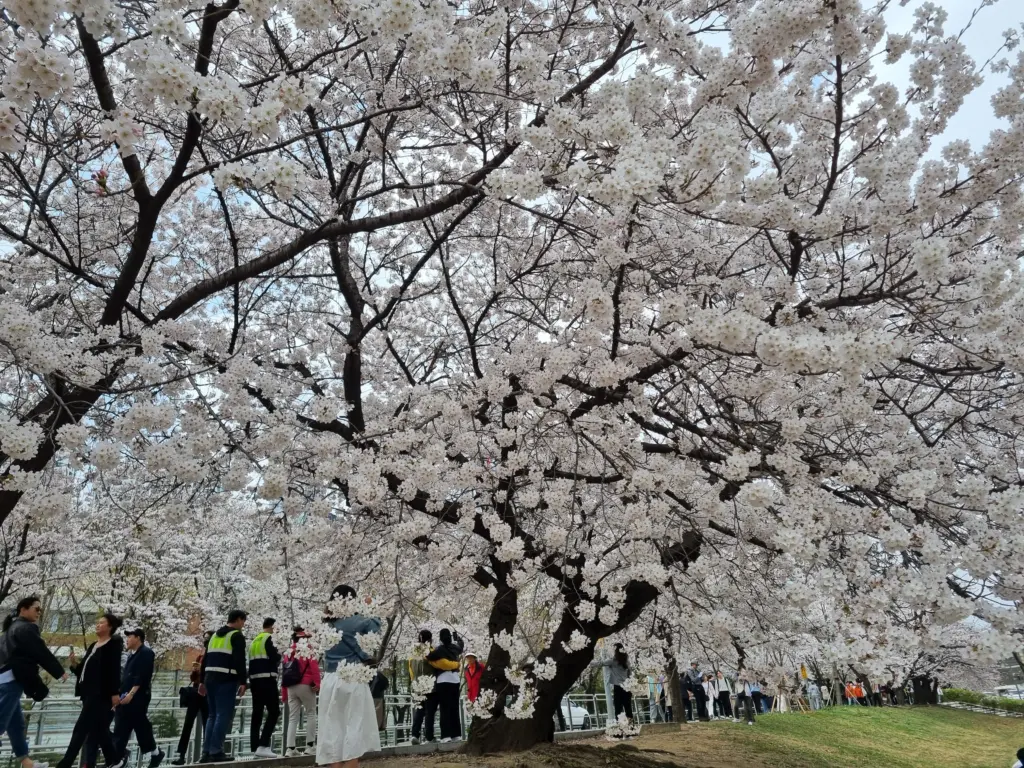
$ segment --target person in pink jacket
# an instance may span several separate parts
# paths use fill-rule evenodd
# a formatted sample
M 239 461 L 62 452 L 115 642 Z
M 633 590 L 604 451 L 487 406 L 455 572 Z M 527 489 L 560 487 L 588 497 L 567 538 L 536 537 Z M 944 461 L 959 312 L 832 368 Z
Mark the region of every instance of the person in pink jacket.
M 317 721 L 316 703 L 321 681 L 321 672 L 317 660 L 308 653 L 308 634 L 300 627 L 295 627 L 290 648 L 283 656 L 282 675 L 282 701 L 288 705 L 288 726 L 286 736 L 286 757 L 293 757 L 301 755 L 295 746 L 300 710 L 305 711 L 306 727 L 306 740 L 304 755 L 316 755 Z M 294 662 L 292 677 L 297 676 L 299 682 L 289 685 L 285 684 L 290 662 Z

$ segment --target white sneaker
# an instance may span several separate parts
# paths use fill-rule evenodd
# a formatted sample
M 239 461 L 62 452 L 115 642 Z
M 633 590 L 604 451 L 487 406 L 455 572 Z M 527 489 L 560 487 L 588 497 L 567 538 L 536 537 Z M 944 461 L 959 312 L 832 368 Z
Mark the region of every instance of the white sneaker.
M 49 768 L 49 764 L 45 762 L 33 761 L 32 768 Z
M 265 747 L 261 746 L 256 750 L 254 754 L 258 757 L 271 759 L 281 757 L 269 747 Z
M 749 726 L 753 726 L 754 724 L 754 722 L 749 722 L 747 723 Z
M 300 752 L 293 747 L 287 749 L 285 753 L 285 757 L 291 758 L 300 756 Z
M 316 756 L 316 743 L 311 743 L 306 745 L 302 751 L 302 754 L 309 756 Z
M 448 737 L 440 739 L 440 743 L 444 744 L 449 743 L 453 740 L 449 737 Z

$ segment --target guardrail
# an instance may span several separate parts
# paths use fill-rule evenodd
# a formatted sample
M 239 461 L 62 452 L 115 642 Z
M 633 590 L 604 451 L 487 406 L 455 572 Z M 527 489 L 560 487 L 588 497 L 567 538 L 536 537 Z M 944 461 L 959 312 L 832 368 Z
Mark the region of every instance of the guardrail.
M 27 736 L 33 758 L 53 763 L 63 755 L 80 711 L 80 701 L 69 696 L 48 697 L 44 702 L 24 702 Z M 572 694 L 563 699 L 562 708 L 565 731 L 605 729 L 610 718 L 604 694 Z M 176 752 L 186 710 L 179 708 L 177 696 L 162 695 L 152 697 L 149 712 L 158 746 L 168 754 L 168 762 Z M 412 736 L 412 718 L 415 707 L 412 696 L 400 694 L 385 696 L 385 727 L 380 731 L 382 747 L 391 747 L 408 743 Z M 251 698 L 245 695 L 236 708 L 233 725 L 226 739 L 226 750 L 239 757 L 249 754 L 249 726 L 252 711 Z M 647 698 L 634 698 L 634 719 L 639 723 L 652 722 L 652 709 Z M 202 740 L 202 724 L 197 722 L 193 728 L 188 755 L 193 762 L 200 757 Z M 284 751 L 283 739 L 288 725 L 287 707 L 282 705 L 282 720 L 274 736 L 272 747 L 279 753 Z M 9 744 L 5 741 L 0 747 L 0 768 L 11 768 L 14 763 Z M 467 701 L 463 698 L 460 709 L 462 730 L 465 735 L 469 722 L 466 709 Z M 304 715 L 300 715 L 297 744 L 304 745 L 306 724 Z M 130 756 L 135 765 L 139 764 L 137 747 L 133 743 Z

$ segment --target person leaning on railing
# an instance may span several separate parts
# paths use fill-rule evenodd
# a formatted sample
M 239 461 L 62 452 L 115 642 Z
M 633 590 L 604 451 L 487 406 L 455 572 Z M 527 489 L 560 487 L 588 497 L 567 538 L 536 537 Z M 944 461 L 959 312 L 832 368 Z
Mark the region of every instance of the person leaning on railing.
M 10 739 L 15 757 L 23 768 L 35 768 L 39 766 L 29 756 L 29 747 L 25 733 L 25 722 L 21 704 L 23 693 L 38 701 L 44 699 L 48 692 L 39 675 L 39 666 L 56 679 L 67 680 L 67 675 L 62 666 L 43 641 L 38 624 L 42 612 L 40 599 L 34 595 L 19 601 L 15 609 L 3 621 L 3 635 L 0 641 L 0 733 L 6 732 Z

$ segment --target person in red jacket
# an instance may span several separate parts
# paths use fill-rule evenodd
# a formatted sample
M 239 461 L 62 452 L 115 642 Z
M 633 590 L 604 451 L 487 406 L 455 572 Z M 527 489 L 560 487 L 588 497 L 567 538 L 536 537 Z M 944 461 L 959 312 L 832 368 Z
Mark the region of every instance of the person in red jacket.
M 465 670 L 464 672 L 467 690 L 467 697 L 470 702 L 475 702 L 479 695 L 480 691 L 480 685 L 483 672 L 486 667 L 483 663 L 479 662 L 475 653 L 468 652 L 464 655 L 466 662 Z
M 301 676 L 297 684 L 286 687 L 282 684 L 282 701 L 287 704 L 289 720 L 286 736 L 286 757 L 297 757 L 301 753 L 295 748 L 300 710 L 304 710 L 306 718 L 306 738 L 305 755 L 316 755 L 317 719 L 316 700 L 321 681 L 321 671 L 315 656 L 310 653 L 309 644 L 310 635 L 301 627 L 294 627 L 291 646 L 284 656 L 286 666 L 292 659 L 297 659 Z

